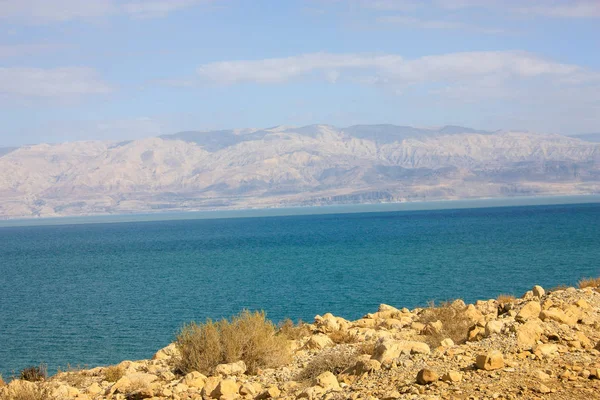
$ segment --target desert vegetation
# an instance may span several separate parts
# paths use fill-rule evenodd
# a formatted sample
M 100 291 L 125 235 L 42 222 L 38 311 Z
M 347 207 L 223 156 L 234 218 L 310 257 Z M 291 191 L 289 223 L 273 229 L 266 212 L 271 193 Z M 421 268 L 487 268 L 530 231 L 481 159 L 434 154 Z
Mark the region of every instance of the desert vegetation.
M 193 322 L 184 326 L 177 335 L 176 344 L 181 356 L 178 368 L 183 372 L 197 371 L 208 374 L 220 363 L 229 363 L 241 360 L 246 364 L 249 373 L 255 373 L 260 367 L 276 367 L 288 363 L 291 357 L 286 336 L 278 333 L 276 327 L 271 321 L 267 320 L 264 312 L 251 312 L 246 310 L 229 320 L 225 319 L 215 322 L 209 320 L 200 324 Z
M 422 332 L 426 337 L 426 343 L 434 348 L 439 346 L 442 340 L 449 338 L 456 344 L 464 343 L 467 339 L 469 330 L 474 323 L 468 316 L 466 312 L 466 306 L 462 300 L 458 300 L 451 302 L 443 302 L 436 306 L 432 301 L 428 308 L 422 313 L 419 322 L 426 324 Z

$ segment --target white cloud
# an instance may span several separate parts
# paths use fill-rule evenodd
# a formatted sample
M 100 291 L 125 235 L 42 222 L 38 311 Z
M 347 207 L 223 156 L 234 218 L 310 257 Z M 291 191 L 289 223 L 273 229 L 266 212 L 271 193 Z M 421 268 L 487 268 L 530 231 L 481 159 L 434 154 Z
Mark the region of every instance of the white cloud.
M 146 1 L 98 0 L 0 0 L 0 18 L 15 18 L 30 22 L 62 22 L 82 18 L 90 18 L 123 14 L 136 18 L 162 17 L 173 11 L 217 0 L 150 0 Z
M 539 2 L 529 5 L 525 2 L 522 6 L 515 8 L 515 10 L 526 14 L 542 15 L 541 16 L 560 18 L 600 18 L 600 1 L 596 0 L 588 1 L 550 1 L 543 3 Z
M 113 91 L 112 87 L 98 78 L 96 71 L 92 68 L 78 67 L 66 67 L 50 69 L 13 67 L 11 68 L 0 68 L 0 95 L 32 97 L 42 98 L 67 97 L 95 94 L 104 94 Z
M 407 60 L 396 54 L 371 55 L 365 54 L 347 54 L 313 53 L 283 58 L 216 62 L 202 65 L 196 70 L 203 80 L 224 84 L 232 84 L 244 82 L 250 82 L 268 84 L 281 83 L 315 74 L 320 75 L 326 79 L 334 75 L 336 81 L 342 77 L 358 78 L 373 82 L 386 82 L 403 85 L 421 83 L 464 81 L 485 76 L 496 76 L 508 79 L 516 77 L 529 78 L 546 75 L 556 77 L 571 77 L 583 71 L 579 66 L 552 62 L 526 52 L 465 52 L 430 56 Z
M 451 11 L 475 8 L 501 10 L 538 16 L 562 18 L 600 18 L 600 0 L 594 0 L 423 0 L 419 1 L 405 0 L 339 0 L 338 3 L 346 3 L 351 6 L 369 9 L 383 12 L 388 11 L 396 11 L 411 12 L 417 10 L 424 10 L 429 11 L 436 9 Z

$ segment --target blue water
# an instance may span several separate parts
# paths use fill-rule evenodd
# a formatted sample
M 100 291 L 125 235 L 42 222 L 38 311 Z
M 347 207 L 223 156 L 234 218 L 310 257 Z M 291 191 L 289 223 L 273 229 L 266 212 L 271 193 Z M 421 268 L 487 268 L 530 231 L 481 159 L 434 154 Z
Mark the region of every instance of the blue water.
M 244 308 L 265 310 L 270 318 L 277 321 L 286 318 L 312 320 L 314 315 L 329 312 L 352 320 L 375 310 L 380 302 L 412 308 L 434 300 L 492 298 L 503 292 L 519 295 L 537 283 L 549 288 L 561 284 L 574 284 L 583 276 L 600 276 L 600 204 L 591 204 L 413 211 L 220 219 L 207 219 L 43 226 L 17 226 L 0 228 L 0 371 L 5 377 L 22 368 L 45 361 L 51 370 L 68 365 L 92 366 L 150 357 L 156 350 L 170 342 L 183 322 L 231 316 Z

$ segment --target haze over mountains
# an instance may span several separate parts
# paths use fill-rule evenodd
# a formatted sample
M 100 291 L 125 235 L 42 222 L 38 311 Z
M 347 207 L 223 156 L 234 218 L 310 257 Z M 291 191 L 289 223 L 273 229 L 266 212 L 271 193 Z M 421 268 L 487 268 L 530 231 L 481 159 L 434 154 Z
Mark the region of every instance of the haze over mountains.
M 522 132 L 490 132 L 455 126 L 426 129 L 389 125 L 360 125 L 344 128 L 325 125 L 313 125 L 298 128 L 284 127 L 198 132 L 192 131 L 120 143 L 96 141 L 33 145 L 0 150 L 0 217 L 52 216 L 255 207 L 271 207 L 349 203 L 430 200 L 530 195 L 583 194 L 600 194 L 600 146 L 595 135 L 583 135 L 582 138 Z

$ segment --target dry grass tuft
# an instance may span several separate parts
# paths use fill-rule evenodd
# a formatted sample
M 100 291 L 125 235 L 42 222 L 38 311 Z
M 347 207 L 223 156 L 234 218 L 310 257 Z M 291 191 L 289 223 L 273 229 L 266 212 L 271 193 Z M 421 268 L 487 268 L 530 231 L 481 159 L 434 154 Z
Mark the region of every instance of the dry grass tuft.
M 278 325 L 278 333 L 284 336 L 290 340 L 298 340 L 310 335 L 311 331 L 309 325 L 299 320 L 296 325 L 291 319 L 287 318 Z
M 6 400 L 52 400 L 49 389 L 45 388 L 32 384 L 26 385 L 22 384 L 17 386 L 12 387 L 10 391 Z
M 504 304 L 513 303 L 516 301 L 516 297 L 514 295 L 510 294 L 500 294 L 499 296 L 498 294 L 497 300 L 500 304 Z
M 5 386 L 6 384 L 3 379 L 2 375 L 0 373 L 0 387 Z
M 299 381 L 311 381 L 324 372 L 329 371 L 336 375 L 338 375 L 349 368 L 353 367 L 356 363 L 358 355 L 355 349 L 343 349 L 337 348 L 322 352 L 312 359 L 308 364 L 295 379 Z
M 581 289 L 588 288 L 588 287 L 595 288 L 600 288 L 600 277 L 596 277 L 598 278 L 585 278 L 579 281 L 577 286 Z
M 47 367 L 45 364 L 41 364 L 38 366 L 34 366 L 23 369 L 20 373 L 20 379 L 25 380 L 31 382 L 42 381 L 47 378 Z
M 198 324 L 193 322 L 183 327 L 176 338 L 176 344 L 181 354 L 178 367 L 184 374 L 195 370 L 209 375 L 217 364 L 235 362 L 240 360 L 244 361 L 250 374 L 256 373 L 259 368 L 266 367 L 275 367 L 290 363 L 291 357 L 286 335 L 278 335 L 275 325 L 270 321 L 266 319 L 264 312 L 251 312 L 246 310 L 228 320 L 222 320 L 216 323 L 210 320 L 202 324 Z
M 442 340 L 448 338 L 452 339 L 454 343 L 459 344 L 466 342 L 469 330 L 472 326 L 472 322 L 465 313 L 466 307 L 456 305 L 451 302 L 442 302 L 437 308 L 434 303 L 430 303 L 428 308 L 424 310 L 419 319 L 420 323 L 429 324 L 440 320 L 442 324 L 441 330 L 430 329 L 426 330 L 426 343 L 433 348 L 440 346 Z
M 106 381 L 111 382 L 115 382 L 122 378 L 124 376 L 124 372 L 123 368 L 117 365 L 113 366 L 110 366 L 105 368 L 103 372 L 104 372 L 104 377 Z
M 373 355 L 375 352 L 376 342 L 374 341 L 364 341 L 366 342 L 362 342 L 358 345 L 357 350 L 359 354 Z

